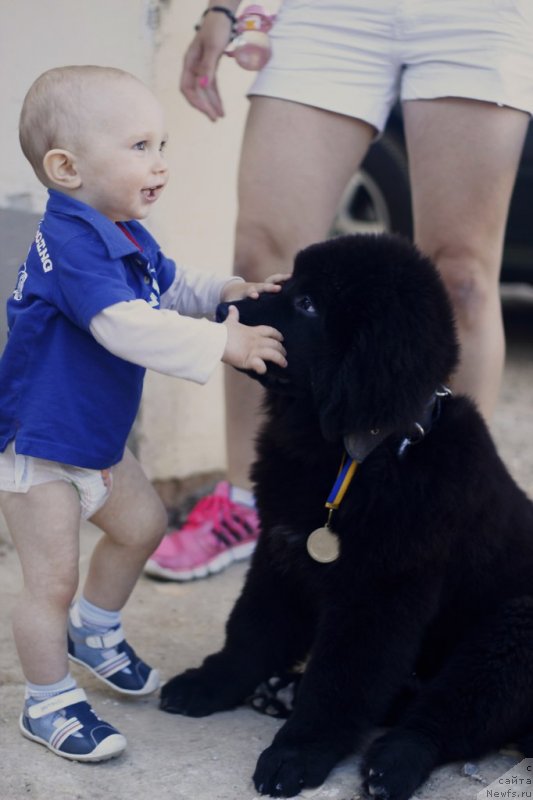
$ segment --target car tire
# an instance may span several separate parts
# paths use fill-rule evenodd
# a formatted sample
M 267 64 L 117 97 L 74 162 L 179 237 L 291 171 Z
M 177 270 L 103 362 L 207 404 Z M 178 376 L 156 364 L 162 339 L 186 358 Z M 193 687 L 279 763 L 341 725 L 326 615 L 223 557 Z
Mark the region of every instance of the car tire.
M 407 157 L 404 149 L 391 133 L 386 133 L 371 147 L 359 171 L 352 177 L 343 194 L 331 231 L 332 235 L 339 235 L 355 233 L 372 233 L 393 232 L 412 238 L 413 229 Z

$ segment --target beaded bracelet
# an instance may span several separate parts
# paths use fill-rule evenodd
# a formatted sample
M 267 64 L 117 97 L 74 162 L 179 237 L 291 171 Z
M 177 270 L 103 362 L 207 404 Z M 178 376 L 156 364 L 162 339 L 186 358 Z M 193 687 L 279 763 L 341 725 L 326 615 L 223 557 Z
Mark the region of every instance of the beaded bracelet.
M 206 9 L 203 13 L 199 22 L 195 26 L 195 31 L 199 31 L 202 25 L 202 22 L 206 15 L 211 12 L 216 12 L 224 14 L 230 21 L 231 25 L 231 34 L 230 43 L 237 36 L 237 19 L 234 13 L 228 8 L 221 6 L 213 6 Z

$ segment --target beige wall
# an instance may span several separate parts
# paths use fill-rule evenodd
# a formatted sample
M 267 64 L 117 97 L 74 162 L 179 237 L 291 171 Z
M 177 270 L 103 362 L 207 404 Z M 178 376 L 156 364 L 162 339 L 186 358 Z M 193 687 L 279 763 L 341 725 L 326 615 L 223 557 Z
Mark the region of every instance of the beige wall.
M 235 191 L 238 150 L 247 104 L 244 95 L 251 76 L 227 58 L 221 67 L 219 79 L 228 116 L 214 125 L 188 106 L 179 94 L 178 85 L 182 58 L 204 3 L 199 0 L 43 0 L 0 0 L 0 95 L 3 109 L 0 118 L 0 208 L 16 208 L 41 213 L 46 196 L 20 153 L 17 136 L 17 120 L 24 93 L 36 76 L 49 67 L 70 63 L 108 64 L 129 70 L 151 85 L 165 106 L 168 115 L 170 135 L 168 150 L 172 181 L 148 223 L 166 252 L 184 263 L 208 268 L 222 273 L 231 271 L 236 200 Z M 147 378 L 143 406 L 135 431 L 139 455 L 150 477 L 164 479 L 224 468 L 225 464 L 222 367 L 205 388 L 150 373 Z M 20 243 L 22 259 L 29 242 Z
M 224 59 L 218 73 L 227 117 L 214 124 L 190 107 L 178 92 L 181 62 L 203 4 L 186 0 L 174 0 L 163 7 L 159 44 L 155 57 L 155 87 L 167 110 L 170 126 L 169 156 L 172 167 L 172 178 L 154 219 L 155 234 L 168 253 L 173 253 L 185 263 L 227 274 L 231 273 L 236 203 L 236 175 L 240 140 L 247 106 L 245 91 L 250 82 L 250 74 L 242 70 L 230 59 Z M 203 387 L 153 374 L 148 377 L 137 433 L 140 457 L 150 476 L 154 478 L 184 477 L 225 467 L 224 406 L 222 366 L 208 384 Z
M 120 67 L 135 73 L 142 79 L 151 81 L 155 37 L 148 18 L 151 4 L 141 0 L 31 0 L 0 0 L 0 92 L 2 112 L 0 116 L 0 140 L 2 144 L 0 160 L 0 208 L 14 205 L 38 212 L 42 210 L 45 200 L 45 191 L 38 183 L 19 150 L 17 128 L 19 111 L 25 93 L 34 79 L 43 71 L 51 67 L 71 63 L 97 63 Z

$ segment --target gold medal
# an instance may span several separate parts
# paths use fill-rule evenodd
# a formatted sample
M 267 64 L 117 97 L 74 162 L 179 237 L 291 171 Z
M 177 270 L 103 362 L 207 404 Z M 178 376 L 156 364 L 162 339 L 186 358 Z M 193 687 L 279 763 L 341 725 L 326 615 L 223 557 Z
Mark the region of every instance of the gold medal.
M 317 529 L 310 534 L 306 544 L 309 555 L 316 561 L 320 563 L 330 563 L 334 561 L 339 557 L 340 549 L 339 538 L 329 527 L 325 526 Z
M 357 467 L 357 462 L 345 452 L 342 458 L 341 465 L 335 483 L 325 504 L 328 514 L 327 520 L 324 526 L 313 531 L 308 537 L 306 543 L 307 551 L 311 558 L 317 562 L 326 564 L 333 562 L 339 558 L 340 552 L 340 543 L 338 535 L 332 530 L 330 526 L 333 513 L 339 506 L 350 484 Z

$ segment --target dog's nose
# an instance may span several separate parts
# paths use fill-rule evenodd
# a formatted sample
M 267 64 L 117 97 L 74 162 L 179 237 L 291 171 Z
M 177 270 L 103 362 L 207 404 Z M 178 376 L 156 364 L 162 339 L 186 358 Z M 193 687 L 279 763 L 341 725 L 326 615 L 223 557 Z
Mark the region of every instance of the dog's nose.
M 218 305 L 216 309 L 216 322 L 224 322 L 228 315 L 229 311 L 230 303 L 223 302 Z

